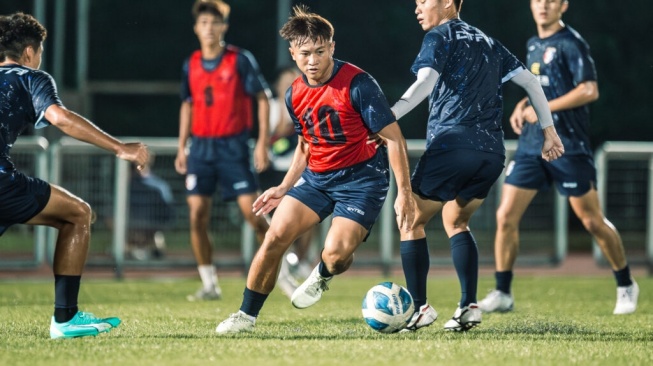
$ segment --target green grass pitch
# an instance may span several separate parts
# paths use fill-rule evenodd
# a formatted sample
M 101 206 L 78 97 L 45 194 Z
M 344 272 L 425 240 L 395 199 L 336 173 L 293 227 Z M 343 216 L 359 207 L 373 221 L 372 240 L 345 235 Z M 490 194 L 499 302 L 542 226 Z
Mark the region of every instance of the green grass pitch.
M 259 318 L 256 333 L 226 337 L 217 336 L 214 331 L 217 323 L 239 308 L 244 282 L 243 278 L 222 278 L 225 299 L 217 302 L 189 303 L 184 298 L 196 289 L 200 281 L 178 280 L 129 280 L 121 282 L 90 280 L 83 281 L 79 307 L 100 316 L 119 316 L 123 321 L 119 328 L 96 337 L 50 341 L 48 330 L 53 301 L 53 285 L 50 281 L 32 282 L 0 282 L 0 365 L 266 365 L 550 365 L 653 365 L 653 278 L 638 278 L 641 294 L 637 313 L 627 316 L 612 316 L 616 293 L 613 278 L 517 277 L 514 286 L 516 298 L 515 312 L 485 315 L 481 326 L 465 333 L 446 333 L 441 326 L 453 314 L 459 295 L 458 281 L 451 277 L 431 277 L 429 285 L 429 301 L 441 315 L 432 326 L 414 333 L 385 335 L 372 331 L 362 320 L 360 306 L 366 290 L 384 279 L 379 276 L 357 276 L 346 274 L 335 279 L 321 301 L 311 308 L 297 311 L 277 289 L 271 294 Z M 491 277 L 483 277 L 479 285 L 479 299 L 494 285 Z M 401 284 L 402 278 L 390 278 Z

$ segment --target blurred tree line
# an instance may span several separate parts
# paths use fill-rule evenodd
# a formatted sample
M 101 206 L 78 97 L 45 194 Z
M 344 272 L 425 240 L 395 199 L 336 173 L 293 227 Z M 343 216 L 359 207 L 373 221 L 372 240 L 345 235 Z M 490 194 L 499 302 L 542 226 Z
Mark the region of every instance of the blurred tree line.
M 614 7 L 614 1 L 603 0 L 585 1 L 571 0 L 569 10 L 563 19 L 582 34 L 590 45 L 599 75 L 600 99 L 592 105 L 592 138 L 594 147 L 607 140 L 653 140 L 653 124 L 650 119 L 653 79 L 653 52 L 650 46 L 650 17 L 653 7 L 649 0 L 630 0 L 627 6 Z M 194 0 L 92 0 L 90 7 L 90 40 L 89 79 L 107 81 L 178 81 L 181 75 L 181 64 L 199 44 L 192 30 L 193 22 L 190 10 Z M 336 57 L 356 64 L 374 76 L 384 90 L 390 103 L 397 100 L 414 79 L 409 69 L 419 49 L 424 34 L 415 19 L 413 0 L 305 0 L 312 10 L 326 17 L 335 27 Z M 179 97 L 174 95 L 131 96 L 113 95 L 96 95 L 93 99 L 93 109 L 90 113 L 95 122 L 112 134 L 123 136 L 177 136 Z M 276 0 L 227 0 L 233 7 L 226 41 L 249 50 L 255 55 L 268 82 L 273 83 L 275 75 L 277 42 L 283 42 L 278 35 Z M 536 32 L 527 1 L 501 0 L 465 0 L 460 17 L 501 42 L 521 59 L 525 60 L 525 42 Z M 60 89 L 74 89 L 75 61 L 75 13 L 77 2 L 73 0 L 47 1 L 47 24 L 50 34 L 46 48 L 46 63 L 41 67 L 48 72 L 51 66 L 47 54 L 51 50 L 54 1 L 67 1 L 66 59 L 64 80 L 58 80 Z M 427 112 L 426 102 L 400 121 L 406 138 L 424 138 Z M 509 83 L 505 88 L 504 126 L 507 138 L 515 138 L 508 124 L 508 118 L 517 100 L 523 96 L 519 89 Z M 16 11 L 32 12 L 33 1 L 25 0 L 1 0 L 0 15 Z

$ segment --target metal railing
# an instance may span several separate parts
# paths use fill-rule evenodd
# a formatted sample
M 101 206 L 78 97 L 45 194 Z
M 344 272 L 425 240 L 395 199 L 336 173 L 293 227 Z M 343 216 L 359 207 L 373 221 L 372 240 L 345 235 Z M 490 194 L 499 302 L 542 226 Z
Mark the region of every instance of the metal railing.
M 99 255 L 88 260 L 91 264 L 115 266 L 117 276 L 122 276 L 125 267 L 153 265 L 152 263 L 131 261 L 125 257 L 129 216 L 129 163 L 113 157 L 105 151 L 82 142 L 66 137 L 51 146 L 43 137 L 27 137 L 19 139 L 11 154 L 34 156 L 34 174 L 55 184 L 67 185 L 63 178 L 86 180 L 84 175 L 69 177 L 70 173 L 64 173 L 64 163 L 71 164 L 71 158 L 92 159 L 88 163 L 96 169 L 105 171 L 100 180 L 110 180 L 99 183 L 100 195 L 113 203 L 109 214 L 112 218 L 109 248 L 104 256 Z M 606 206 L 608 190 L 608 163 L 613 160 L 648 161 L 648 191 L 646 207 L 646 263 L 653 263 L 653 212 L 653 143 L 637 142 L 607 142 L 597 150 L 596 157 L 599 192 L 603 211 L 608 215 Z M 393 209 L 396 187 L 393 179 L 387 198 L 388 204 L 384 206 L 371 241 L 378 244 L 377 254 L 367 258 L 359 257 L 356 264 L 379 266 L 385 274 L 401 262 L 397 255 L 398 237 Z M 553 204 L 553 250 L 551 255 L 539 253 L 532 254 L 524 253 L 520 256 L 519 262 L 530 264 L 556 264 L 566 257 L 568 249 L 568 207 L 566 198 L 556 193 Z M 35 231 L 33 259 L 27 260 L 0 260 L 0 268 L 14 268 L 38 266 L 53 255 L 56 238 L 56 230 L 37 227 Z M 248 268 L 257 247 L 255 236 L 249 226 L 243 223 L 239 235 L 240 259 L 229 258 L 227 265 Z M 175 157 L 177 149 L 177 138 L 120 138 L 125 141 L 134 140 L 144 141 L 157 156 Z M 493 214 L 500 201 L 500 190 L 505 176 L 501 176 L 485 203 L 486 215 Z M 423 153 L 425 140 L 407 140 L 410 159 L 415 159 Z M 157 263 L 164 266 L 192 265 L 195 261 L 190 257 L 183 260 L 168 260 Z M 450 265 L 451 261 L 448 255 L 432 255 L 432 265 Z M 516 150 L 516 141 L 506 141 L 507 161 L 510 161 Z M 605 261 L 595 244 L 593 251 L 596 261 Z M 328 224 L 322 226 L 322 237 L 316 240 L 322 243 L 328 229 Z M 482 262 L 489 262 L 492 258 L 487 255 L 482 258 Z M 484 230 L 492 233 L 495 227 L 488 227 Z M 167 163 L 164 169 L 172 169 Z M 93 157 L 102 158 L 100 163 Z

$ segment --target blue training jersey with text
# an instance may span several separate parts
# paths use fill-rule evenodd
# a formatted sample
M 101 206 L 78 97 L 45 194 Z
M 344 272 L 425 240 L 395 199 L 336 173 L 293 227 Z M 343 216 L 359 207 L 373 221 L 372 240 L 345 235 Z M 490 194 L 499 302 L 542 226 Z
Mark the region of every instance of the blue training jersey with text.
M 588 43 L 571 27 L 567 26 L 551 36 L 543 39 L 536 36 L 530 38 L 527 44 L 527 65 L 530 71 L 538 78 L 548 100 L 556 99 L 568 93 L 581 83 L 587 81 L 597 81 L 597 76 L 594 62 L 590 54 Z M 565 149 L 565 155 L 592 155 L 589 133 L 589 107 L 587 104 L 579 107 L 552 113 L 555 127 Z M 540 124 L 525 124 L 519 139 L 518 154 L 535 155 L 540 155 L 543 141 L 543 135 L 540 131 Z
M 18 136 L 31 124 L 36 128 L 46 127 L 49 123 L 44 117 L 46 109 L 53 104 L 62 105 L 57 93 L 56 84 L 50 75 L 43 71 L 33 69 L 15 64 L 0 67 L 0 173 L 13 172 L 15 168 L 9 154 L 12 147 Z
M 505 155 L 502 125 L 503 106 L 502 85 L 524 69 L 524 65 L 499 42 L 487 36 L 480 30 L 459 19 L 455 19 L 431 29 L 426 33 L 419 53 L 411 68 L 412 73 L 417 73 L 419 69 L 428 67 L 437 71 L 440 76 L 429 98 L 429 114 L 426 139 L 427 150 L 457 149 L 472 149 Z

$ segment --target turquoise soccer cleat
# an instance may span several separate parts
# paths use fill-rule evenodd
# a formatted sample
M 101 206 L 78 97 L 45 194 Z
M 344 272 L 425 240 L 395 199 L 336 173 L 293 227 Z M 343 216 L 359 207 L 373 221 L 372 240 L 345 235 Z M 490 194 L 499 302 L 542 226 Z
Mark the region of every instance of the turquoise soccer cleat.
M 100 333 L 107 332 L 116 327 L 122 322 L 118 317 L 102 318 L 96 318 L 93 314 L 80 311 L 79 310 L 70 321 L 63 323 L 56 323 L 54 317 L 52 317 L 50 328 L 50 335 L 52 339 L 67 338 L 72 338 L 88 336 L 95 336 Z

